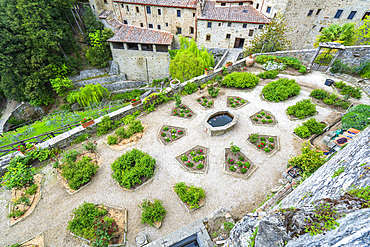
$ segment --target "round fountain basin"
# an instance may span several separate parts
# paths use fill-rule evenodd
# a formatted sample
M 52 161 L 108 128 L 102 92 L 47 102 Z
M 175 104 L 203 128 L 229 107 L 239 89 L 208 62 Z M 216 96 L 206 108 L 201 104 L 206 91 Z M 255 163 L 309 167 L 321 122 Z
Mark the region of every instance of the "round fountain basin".
M 214 136 L 221 135 L 232 129 L 235 125 L 237 121 L 238 117 L 239 116 L 235 114 L 228 110 L 218 110 L 207 115 L 205 120 L 202 122 L 205 128 L 204 131 L 210 136 Z

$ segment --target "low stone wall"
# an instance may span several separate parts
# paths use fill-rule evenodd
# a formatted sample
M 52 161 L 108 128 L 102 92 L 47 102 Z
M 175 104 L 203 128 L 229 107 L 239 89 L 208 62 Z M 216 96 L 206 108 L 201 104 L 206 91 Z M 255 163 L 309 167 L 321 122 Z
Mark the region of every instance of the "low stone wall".
M 364 45 L 362 46 L 350 46 L 348 47 L 338 55 L 338 59 L 339 59 L 344 63 L 348 63 L 349 67 L 354 67 L 359 65 L 362 63 L 360 62 L 370 61 L 370 45 Z
M 218 64 L 228 50 L 227 48 L 207 48 L 208 52 L 211 52 L 213 54 L 215 63 L 215 68 L 217 63 Z
M 115 91 L 127 89 L 133 89 L 141 87 L 146 85 L 146 82 L 144 81 L 126 81 L 122 82 L 118 82 L 109 84 L 103 84 L 102 86 L 106 88 L 110 91 Z
M 69 77 L 69 79 L 73 82 L 74 82 L 86 79 L 87 78 L 95 77 L 105 75 L 103 74 L 108 74 L 109 70 L 109 68 L 102 68 L 100 69 L 92 69 L 80 71 L 81 72 L 77 75 Z
M 104 77 L 87 80 L 86 80 L 75 82 L 74 83 L 75 86 L 82 87 L 89 84 L 104 84 L 111 83 L 119 81 L 123 81 L 127 80 L 126 75 L 116 75 L 114 76 Z
M 317 51 L 317 49 L 306 49 L 302 50 L 298 50 L 284 51 L 265 53 L 259 53 L 254 55 L 269 55 L 285 57 L 285 56 L 298 58 L 305 66 L 308 66 L 310 64 L 314 57 Z

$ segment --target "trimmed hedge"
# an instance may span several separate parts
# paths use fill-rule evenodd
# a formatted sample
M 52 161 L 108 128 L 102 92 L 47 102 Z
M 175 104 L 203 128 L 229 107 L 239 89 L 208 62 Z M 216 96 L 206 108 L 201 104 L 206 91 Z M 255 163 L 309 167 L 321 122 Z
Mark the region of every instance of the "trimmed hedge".
M 313 116 L 316 112 L 316 105 L 312 103 L 310 99 L 305 99 L 307 100 L 302 100 L 298 102 L 294 105 L 287 108 L 287 114 L 292 115 L 298 118 L 298 119 L 302 119 L 309 116 Z
M 234 72 L 225 76 L 223 82 L 222 80 L 222 85 L 224 85 L 227 87 L 249 88 L 253 88 L 258 84 L 259 80 L 259 78 L 255 75 L 251 73 L 245 72 Z
M 323 129 L 327 126 L 326 125 L 317 121 L 316 119 L 312 118 L 303 123 L 303 125 L 298 127 L 294 129 L 295 134 L 302 138 L 310 137 L 311 135 L 315 134 L 319 134 L 323 133 Z
M 294 96 L 299 95 L 301 88 L 295 81 L 294 79 L 290 80 L 285 78 L 283 79 L 279 79 L 275 81 L 269 83 L 263 88 L 262 92 L 266 100 L 277 102 L 282 101 Z

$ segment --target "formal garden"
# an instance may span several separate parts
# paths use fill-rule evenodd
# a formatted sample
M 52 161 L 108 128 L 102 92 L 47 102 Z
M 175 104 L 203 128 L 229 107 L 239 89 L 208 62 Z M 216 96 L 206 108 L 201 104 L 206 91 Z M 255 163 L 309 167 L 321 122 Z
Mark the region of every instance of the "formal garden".
M 144 231 L 154 240 L 207 215 L 221 207 L 227 207 L 235 211 L 244 204 L 255 205 L 254 201 L 260 201 L 260 192 L 267 193 L 274 185 L 287 167 L 301 164 L 302 160 L 309 159 L 314 163 L 301 166 L 305 176 L 309 176 L 325 162 L 325 156 L 303 142 L 322 133 L 334 120 L 328 115 L 340 112 L 346 112 L 352 104 L 358 104 L 361 92 L 340 83 L 324 89 L 323 83 L 309 78 L 297 76 L 286 78 L 274 70 L 253 74 L 246 69 L 220 76 L 199 86 L 190 84 L 181 91 L 169 96 L 164 92 L 152 94 L 142 101 L 143 111 L 139 110 L 118 119 L 105 116 L 95 126 L 95 130 L 81 135 L 73 141 L 71 146 L 62 150 L 56 149 L 40 149 L 31 144 L 18 147 L 22 155 L 12 159 L 8 171 L 3 178 L 3 186 L 12 193 L 2 190 L 2 204 L 9 204 L 9 212 L 1 218 L 11 226 L 21 221 L 24 226 L 36 224 L 35 228 L 27 236 L 31 237 L 42 231 L 62 235 L 64 238 L 52 239 L 46 235 L 46 240 L 57 245 L 69 244 L 78 245 L 85 242 L 98 246 L 133 244 L 138 233 Z M 229 118 L 238 117 L 235 126 L 219 136 L 209 136 L 202 124 L 210 113 L 227 108 L 232 114 Z M 366 111 L 359 106 L 345 115 L 343 126 L 360 128 L 366 116 L 362 116 Z M 43 225 L 36 225 L 39 220 L 46 222 L 62 221 L 64 226 L 55 226 L 48 230 Z M 7 226 L 7 234 L 12 235 L 20 232 L 21 228 Z M 91 115 L 83 115 L 81 124 L 89 123 Z M 219 120 L 225 126 L 231 121 L 222 115 Z M 360 100 L 368 104 L 369 98 L 363 94 Z M 314 88 L 307 89 L 307 83 L 311 83 Z

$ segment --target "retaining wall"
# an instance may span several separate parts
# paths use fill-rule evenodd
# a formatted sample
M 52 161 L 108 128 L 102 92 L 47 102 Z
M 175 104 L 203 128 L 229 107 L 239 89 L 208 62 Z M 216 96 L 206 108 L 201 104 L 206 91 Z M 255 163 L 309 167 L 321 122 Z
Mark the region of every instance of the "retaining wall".
M 264 53 L 259 53 L 254 55 L 271 55 L 284 57 L 285 56 L 298 58 L 305 66 L 308 66 L 310 64 L 314 57 L 318 49 L 305 49 L 303 50 L 299 50 L 283 51 Z
M 90 84 L 102 84 L 111 83 L 119 81 L 125 81 L 126 79 L 126 75 L 117 75 L 113 76 L 96 78 L 88 80 L 78 81 L 79 82 L 74 82 L 74 85 L 80 87 Z

